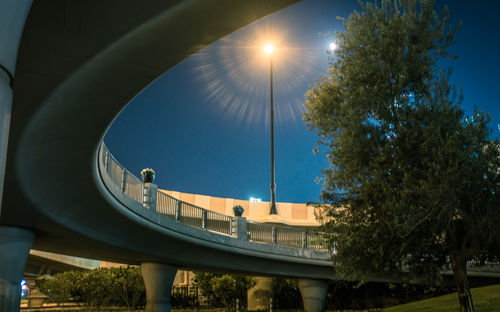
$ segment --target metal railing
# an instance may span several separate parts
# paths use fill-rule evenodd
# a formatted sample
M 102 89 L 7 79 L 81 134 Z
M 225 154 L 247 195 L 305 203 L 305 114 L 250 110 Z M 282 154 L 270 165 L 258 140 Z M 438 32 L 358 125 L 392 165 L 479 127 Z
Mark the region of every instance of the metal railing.
M 101 152 L 101 157 L 105 170 L 110 178 L 120 189 L 123 193 L 132 199 L 138 202 L 142 203 L 143 199 L 144 190 L 144 186 L 141 180 L 140 180 L 119 164 L 119 162 L 113 157 L 104 144 L 102 144 Z
M 252 221 L 247 221 L 247 231 L 248 237 L 250 241 L 261 242 L 271 244 L 275 244 L 276 240 L 274 235 L 275 233 L 276 226 L 271 224 L 261 223 L 256 222 Z
M 157 192 L 156 212 L 157 212 L 170 218 L 171 219 L 177 220 L 176 216 L 177 212 L 178 204 L 178 200 L 160 191 Z
M 232 229 L 233 221 L 233 217 L 225 215 L 215 212 L 208 210 L 206 210 L 207 216 L 207 230 L 213 231 L 214 232 L 221 233 L 229 235 L 232 235 L 233 230 Z
M 182 201 L 160 191 L 157 192 L 156 212 L 166 216 L 171 219 L 175 220 L 187 225 L 208 230 L 214 232 L 228 235 L 232 235 L 232 217 L 198 207 Z
M 236 234 L 234 227 L 236 218 L 209 210 L 201 208 L 177 199 L 161 191 L 157 191 L 156 212 L 176 221 L 186 225 L 220 234 L 234 237 Z M 328 248 L 329 244 L 329 235 L 325 233 L 306 231 L 289 227 L 251 221 L 247 221 L 242 224 L 246 225 L 246 235 L 245 239 L 254 242 L 269 244 L 292 248 L 303 249 L 319 252 L 330 252 Z M 103 142 L 102 142 L 99 156 L 100 164 L 110 179 L 121 192 L 138 203 L 145 205 L 144 201 L 145 187 L 141 180 L 136 177 L 123 167 L 119 163 L 111 154 Z
M 276 232 L 276 237 L 278 246 L 279 245 L 295 248 L 303 248 L 307 245 L 304 245 L 304 232 L 307 236 L 307 232 L 301 230 L 288 227 L 277 227 Z
M 331 234 L 318 232 L 314 232 L 308 231 L 310 232 L 306 232 L 306 237 L 305 244 L 304 248 L 307 249 L 318 252 L 330 252 L 329 247 L 329 243 L 331 239 Z

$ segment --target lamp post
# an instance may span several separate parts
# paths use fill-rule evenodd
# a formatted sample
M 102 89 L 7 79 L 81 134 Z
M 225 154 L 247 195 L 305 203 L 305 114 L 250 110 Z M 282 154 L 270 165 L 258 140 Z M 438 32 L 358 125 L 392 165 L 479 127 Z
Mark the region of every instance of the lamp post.
M 276 187 L 275 180 L 275 172 L 274 149 L 274 118 L 273 95 L 273 68 L 272 55 L 274 48 L 272 44 L 267 44 L 264 48 L 265 53 L 269 54 L 270 68 L 270 121 L 271 153 L 271 182 L 270 186 L 271 192 L 271 203 L 270 214 L 278 214 L 276 207 L 276 196 L 275 191 Z

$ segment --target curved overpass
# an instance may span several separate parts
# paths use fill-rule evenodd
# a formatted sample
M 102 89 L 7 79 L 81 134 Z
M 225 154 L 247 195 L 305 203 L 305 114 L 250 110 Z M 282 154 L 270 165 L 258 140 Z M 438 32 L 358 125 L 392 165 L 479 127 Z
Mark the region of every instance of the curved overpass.
M 333 277 L 333 270 L 327 256 L 296 249 L 272 247 L 226 238 L 166 221 L 157 215 L 142 211 L 107 188 L 99 171 L 98 150 L 107 127 L 128 102 L 155 79 L 188 56 L 221 37 L 267 14 L 291 4 L 297 0 L 265 0 L 243 1 L 226 0 L 114 1 L 33 1 L 24 29 L 15 70 L 3 65 L 12 80 L 14 93 L 0 225 L 4 227 L 21 228 L 34 233 L 33 248 L 47 251 L 132 264 L 150 262 L 170 264 L 183 267 L 223 271 L 316 278 Z M 23 4 L 29 9 L 29 0 Z
M 99 150 L 97 167 L 101 178 L 101 191 L 108 201 L 118 203 L 113 207 L 137 223 L 161 233 L 163 241 L 169 239 L 169 243 L 155 242 L 161 246 L 167 246 L 169 250 L 162 260 L 182 266 L 192 262 L 192 266 L 213 269 L 228 269 L 241 272 L 268 274 L 260 265 L 273 266 L 271 262 L 277 261 L 280 268 L 288 267 L 283 262 L 295 263 L 296 269 L 289 267 L 287 271 L 275 268 L 272 274 L 302 277 L 329 278 L 333 272 L 329 254 L 322 236 L 314 232 L 305 232 L 291 228 L 248 221 L 244 218 L 232 217 L 197 207 L 169 196 L 161 192 L 153 193 L 157 203 L 150 208 L 143 200 L 148 192 L 143 183 L 131 174 L 117 162 L 103 144 Z M 211 250 L 210 256 L 206 256 L 207 249 Z M 267 264 L 259 262 L 267 260 Z M 219 258 L 218 252 L 222 252 Z M 237 265 L 237 269 L 231 266 Z
M 3 298 L 16 292 L 15 279 L 19 265 L 24 263 L 17 251 L 30 246 L 34 234 L 33 249 L 133 264 L 154 262 L 189 268 L 311 278 L 333 278 L 334 271 L 327 255 L 298 248 L 293 249 L 259 244 L 188 227 L 149 211 L 113 189 L 99 165 L 99 147 L 108 126 L 129 101 L 162 74 L 190 55 L 219 38 L 261 17 L 293 3 L 298 0 L 182 0 L 106 0 L 36 0 L 32 6 L 30 0 L 0 2 L 0 25 L 6 21 L 24 31 L 18 54 L 16 39 L 9 39 L 11 28 L 0 27 L 0 104 L 8 103 L 12 85 L 13 97 L 10 128 L 3 125 L 11 114 L 2 112 L 1 156 L 7 155 L 0 222 L 0 308 L 4 309 Z M 4 146 L 5 128 L 10 131 L 7 153 Z M 11 234 L 8 229 L 26 229 L 21 235 Z M 12 43 L 12 47 L 3 44 L 5 35 Z M 29 10 L 25 25 L 23 14 Z

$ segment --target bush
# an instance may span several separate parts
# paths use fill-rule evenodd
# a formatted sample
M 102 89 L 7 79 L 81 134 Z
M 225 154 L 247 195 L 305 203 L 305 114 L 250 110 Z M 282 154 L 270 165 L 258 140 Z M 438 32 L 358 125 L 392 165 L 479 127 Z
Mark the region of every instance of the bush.
M 38 281 L 37 284 L 41 291 L 58 303 L 66 302 L 72 299 L 77 302 L 82 302 L 89 306 L 97 306 L 97 307 L 114 305 L 119 306 L 126 306 L 130 309 L 135 309 L 137 306 L 145 304 L 145 293 L 144 284 L 140 269 L 136 267 L 128 267 L 126 268 L 102 268 L 84 272 L 80 271 L 69 271 L 57 274 L 52 278 Z
M 62 273 L 60 273 L 49 279 L 37 280 L 36 284 L 40 291 L 45 294 L 53 301 L 59 304 L 65 302 L 69 301 L 71 298 L 76 301 L 80 301 L 81 297 L 81 291 L 79 287 L 83 274 L 83 272 L 79 271 L 69 271 Z
M 274 305 L 275 309 L 297 309 L 302 307 L 302 298 L 298 286 L 296 279 L 279 277 L 275 277 L 273 280 Z
M 114 284 L 115 296 L 120 299 L 119 305 L 124 305 L 133 310 L 138 306 L 145 305 L 145 290 L 144 281 L 139 267 L 128 267 L 126 268 L 111 268 L 111 274 L 114 279 Z
M 172 290 L 170 303 L 172 308 L 193 308 L 198 306 L 198 302 L 197 289 L 193 292 L 188 291 L 190 290 L 188 286 L 183 286 L 181 287 L 175 288 Z
M 197 272 L 194 280 L 196 285 L 206 299 L 208 305 L 212 307 L 225 307 L 229 311 L 233 311 L 235 308 L 235 299 L 240 299 L 240 307 L 246 307 L 247 299 L 247 291 L 256 284 L 255 280 L 248 276 L 241 275 L 215 274 L 211 273 Z
M 108 306 L 117 303 L 117 298 L 114 297 L 114 282 L 112 274 L 110 269 L 98 269 L 90 271 L 84 273 L 81 282 L 80 287 L 82 294 L 82 299 L 87 305 L 92 306 L 100 307 L 104 305 Z

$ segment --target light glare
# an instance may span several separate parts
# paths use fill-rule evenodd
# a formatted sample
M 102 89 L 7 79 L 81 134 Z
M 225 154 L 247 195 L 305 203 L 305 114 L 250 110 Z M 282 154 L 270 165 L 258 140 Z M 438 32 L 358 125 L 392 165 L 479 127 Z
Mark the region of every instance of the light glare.
M 329 46 L 331 51 L 336 50 L 337 46 L 335 42 L 332 42 L 332 44 L 331 42 Z
M 271 44 L 266 44 L 264 47 L 264 49 L 265 53 L 270 54 L 274 51 L 274 46 Z

